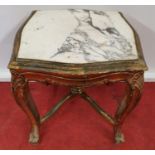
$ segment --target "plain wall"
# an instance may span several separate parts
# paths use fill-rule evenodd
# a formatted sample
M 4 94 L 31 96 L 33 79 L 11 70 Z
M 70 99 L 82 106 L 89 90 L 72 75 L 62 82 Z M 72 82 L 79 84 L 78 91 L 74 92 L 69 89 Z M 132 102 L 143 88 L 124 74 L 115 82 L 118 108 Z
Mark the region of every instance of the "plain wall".
M 29 15 L 30 14 L 32 10 L 58 9 L 75 8 L 95 9 L 102 10 L 121 11 L 130 23 L 135 29 L 138 33 L 139 34 L 146 62 L 149 68 L 149 69 L 145 74 L 145 80 L 148 81 L 155 81 L 155 53 L 154 49 L 155 41 L 155 17 L 154 19 L 155 11 L 155 6 L 122 6 L 124 5 L 118 6 L 102 6 L 104 5 L 96 6 L 78 6 L 80 5 L 72 6 L 65 5 L 63 6 L 57 6 L 51 5 L 53 6 L 0 6 L 0 60 L 0 81 L 9 81 L 10 79 L 10 74 L 8 69 L 7 68 L 8 63 L 11 56 L 14 38 L 17 31 L 20 26 Z

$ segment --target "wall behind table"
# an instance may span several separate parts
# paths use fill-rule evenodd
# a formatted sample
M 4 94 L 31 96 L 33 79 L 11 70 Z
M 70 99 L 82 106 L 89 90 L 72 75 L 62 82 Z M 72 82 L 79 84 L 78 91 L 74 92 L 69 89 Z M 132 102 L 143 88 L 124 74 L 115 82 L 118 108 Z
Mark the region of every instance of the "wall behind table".
M 32 10 L 56 9 L 76 8 L 95 9 L 104 10 L 119 11 L 123 12 L 125 16 L 132 25 L 136 30 L 138 33 L 140 37 L 143 49 L 144 55 L 149 69 L 150 70 L 145 73 L 145 81 L 155 81 L 155 51 L 154 47 L 155 43 L 155 22 L 154 18 L 155 12 L 155 6 L 100 6 L 69 6 L 65 5 L 67 6 L 0 6 L 0 60 L 0 81 L 10 81 L 10 74 L 8 69 L 7 68 L 8 63 L 11 56 L 14 38 L 17 31 L 20 26 L 29 15 L 30 14 Z

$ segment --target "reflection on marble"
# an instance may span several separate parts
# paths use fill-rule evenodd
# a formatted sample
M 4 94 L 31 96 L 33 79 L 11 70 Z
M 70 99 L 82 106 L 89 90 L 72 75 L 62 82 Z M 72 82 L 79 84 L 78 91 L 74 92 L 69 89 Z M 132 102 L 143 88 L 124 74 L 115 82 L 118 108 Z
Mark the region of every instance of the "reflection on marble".
M 23 30 L 21 39 L 21 43 L 18 56 L 20 58 L 24 58 L 42 60 L 61 62 L 70 63 L 85 63 L 107 61 L 126 60 L 137 59 L 137 52 L 134 37 L 132 30 L 126 22 L 121 16 L 118 12 L 108 12 L 89 10 L 77 10 L 71 9 L 69 10 L 64 10 L 42 11 L 37 11 L 36 13 L 30 20 L 26 25 Z

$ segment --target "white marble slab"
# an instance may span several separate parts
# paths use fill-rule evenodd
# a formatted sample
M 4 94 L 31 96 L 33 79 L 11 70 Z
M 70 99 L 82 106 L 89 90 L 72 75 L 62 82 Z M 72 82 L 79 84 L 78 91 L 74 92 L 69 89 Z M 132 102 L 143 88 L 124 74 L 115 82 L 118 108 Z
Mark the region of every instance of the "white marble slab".
M 133 59 L 137 59 L 137 53 L 134 36 L 132 30 L 126 22 L 121 16 L 118 12 L 109 12 L 86 10 L 75 10 L 61 10 L 41 11 L 37 11 L 29 21 L 24 28 L 22 34 L 21 38 L 21 42 L 18 55 L 18 58 L 42 60 L 61 62 L 68 63 L 85 63 L 106 61 L 129 60 Z

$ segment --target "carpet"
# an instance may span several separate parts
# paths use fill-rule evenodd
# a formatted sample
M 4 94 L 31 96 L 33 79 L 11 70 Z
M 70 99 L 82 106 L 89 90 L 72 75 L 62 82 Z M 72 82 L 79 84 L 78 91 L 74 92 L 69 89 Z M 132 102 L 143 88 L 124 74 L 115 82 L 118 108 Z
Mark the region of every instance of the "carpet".
M 151 149 L 155 149 L 155 83 L 145 83 L 144 88 L 143 95 L 141 100 L 139 104 L 126 120 L 122 129 L 125 136 L 125 143 L 119 144 L 114 144 L 113 135 L 113 129 L 87 102 L 78 96 L 65 103 L 62 107 L 57 113 L 41 126 L 40 133 L 41 137 L 40 139 L 40 143 L 33 145 L 28 143 L 28 134 L 30 129 L 30 125 L 25 115 L 17 105 L 15 101 L 11 92 L 11 88 L 10 83 L 0 83 L 0 149 L 11 149 L 18 150 L 22 149 L 29 150 L 40 149 L 61 150 L 109 150 L 144 149 L 148 150 Z M 108 112 L 113 115 L 116 108 L 122 97 L 124 93 L 125 85 L 117 83 L 109 86 L 97 86 L 85 89 L 87 93 L 95 100 Z M 61 86 L 46 86 L 42 84 L 36 83 L 30 83 L 31 92 L 41 115 L 45 113 L 62 97 L 69 91 L 69 88 Z

